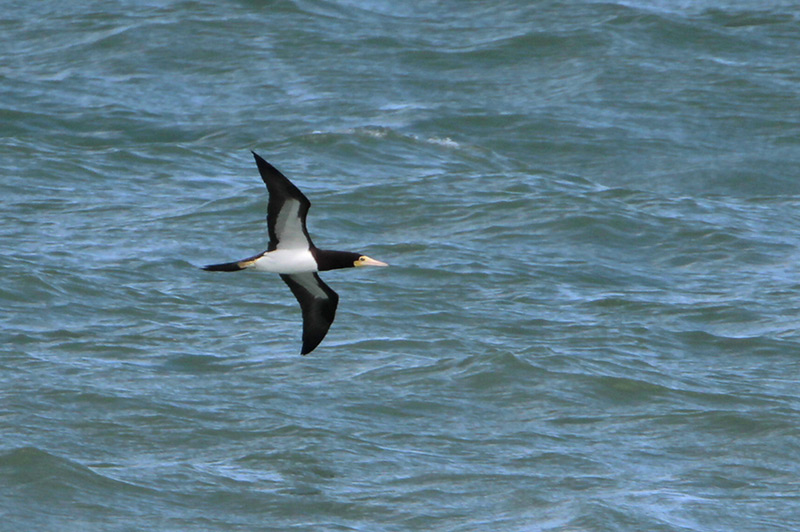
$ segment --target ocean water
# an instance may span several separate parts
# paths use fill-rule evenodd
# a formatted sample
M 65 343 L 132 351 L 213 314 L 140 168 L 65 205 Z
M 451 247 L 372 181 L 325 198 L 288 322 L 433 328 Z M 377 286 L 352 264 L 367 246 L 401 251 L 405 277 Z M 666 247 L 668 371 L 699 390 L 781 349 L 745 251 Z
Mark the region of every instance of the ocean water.
M 792 1 L 711 0 L 387 2 L 383 0 L 24 2 L 3 0 L 0 29 L 0 530 L 329 531 L 792 531 L 800 529 L 800 13 Z M 322 276 L 341 296 L 337 320 L 316 352 L 300 357 L 300 311 L 288 288 L 274 274 L 203 272 L 198 266 L 248 257 L 266 248 L 266 194 L 249 151 L 254 149 L 290 177 L 312 201 L 308 228 L 319 247 L 360 251 L 391 264 L 391 268 L 328 272 Z

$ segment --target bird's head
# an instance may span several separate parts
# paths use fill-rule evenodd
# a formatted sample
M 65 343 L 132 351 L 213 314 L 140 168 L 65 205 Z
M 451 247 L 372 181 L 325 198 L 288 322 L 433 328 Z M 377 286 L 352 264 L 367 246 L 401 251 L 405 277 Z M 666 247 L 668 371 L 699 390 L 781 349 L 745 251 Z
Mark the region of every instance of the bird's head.
M 313 249 L 314 256 L 318 265 L 318 271 L 323 271 L 346 268 L 368 266 L 388 266 L 388 264 L 358 253 L 342 251 L 321 250 Z

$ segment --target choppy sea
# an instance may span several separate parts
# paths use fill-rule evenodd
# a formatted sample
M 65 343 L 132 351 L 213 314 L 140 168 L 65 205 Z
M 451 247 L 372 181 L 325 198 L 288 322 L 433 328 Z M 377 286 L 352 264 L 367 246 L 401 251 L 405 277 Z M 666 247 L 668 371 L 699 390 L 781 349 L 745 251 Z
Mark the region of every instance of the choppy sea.
M 800 528 L 800 11 L 795 1 L 722 0 L 364 1 L 353 0 L 0 2 L 0 530 L 77 531 L 794 531 Z M 275 274 L 204 272 L 200 265 L 248 257 L 266 248 L 266 193 L 249 150 L 255 150 L 289 176 L 312 201 L 308 229 L 319 247 L 358 251 L 391 264 L 391 268 L 327 272 L 323 277 L 341 296 L 336 322 L 316 352 L 300 357 L 301 316 L 294 297 Z

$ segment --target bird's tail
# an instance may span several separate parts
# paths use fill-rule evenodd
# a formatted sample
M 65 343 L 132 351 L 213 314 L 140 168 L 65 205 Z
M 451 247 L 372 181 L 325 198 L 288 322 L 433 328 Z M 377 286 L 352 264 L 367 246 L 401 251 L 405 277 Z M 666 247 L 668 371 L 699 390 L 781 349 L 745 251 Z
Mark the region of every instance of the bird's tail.
M 223 271 L 228 272 L 244 270 L 247 267 L 244 265 L 245 261 L 237 261 L 233 262 L 219 264 L 209 265 L 203 266 L 203 270 L 210 271 Z

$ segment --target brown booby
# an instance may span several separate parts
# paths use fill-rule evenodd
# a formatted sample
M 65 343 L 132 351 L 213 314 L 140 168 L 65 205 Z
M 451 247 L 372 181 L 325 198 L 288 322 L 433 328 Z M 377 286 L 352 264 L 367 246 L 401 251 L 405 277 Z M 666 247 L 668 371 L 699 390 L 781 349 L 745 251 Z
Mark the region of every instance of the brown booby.
M 325 336 L 334 319 L 339 297 L 319 276 L 317 272 L 345 268 L 367 266 L 387 266 L 387 264 L 358 253 L 342 251 L 322 250 L 314 245 L 307 230 L 306 219 L 311 203 L 298 188 L 273 166 L 253 151 L 259 171 L 268 191 L 267 219 L 269 243 L 266 251 L 240 261 L 204 266 L 203 270 L 228 272 L 248 269 L 277 273 L 289 287 L 301 306 L 303 321 L 303 342 L 301 354 L 306 355 L 316 348 Z

